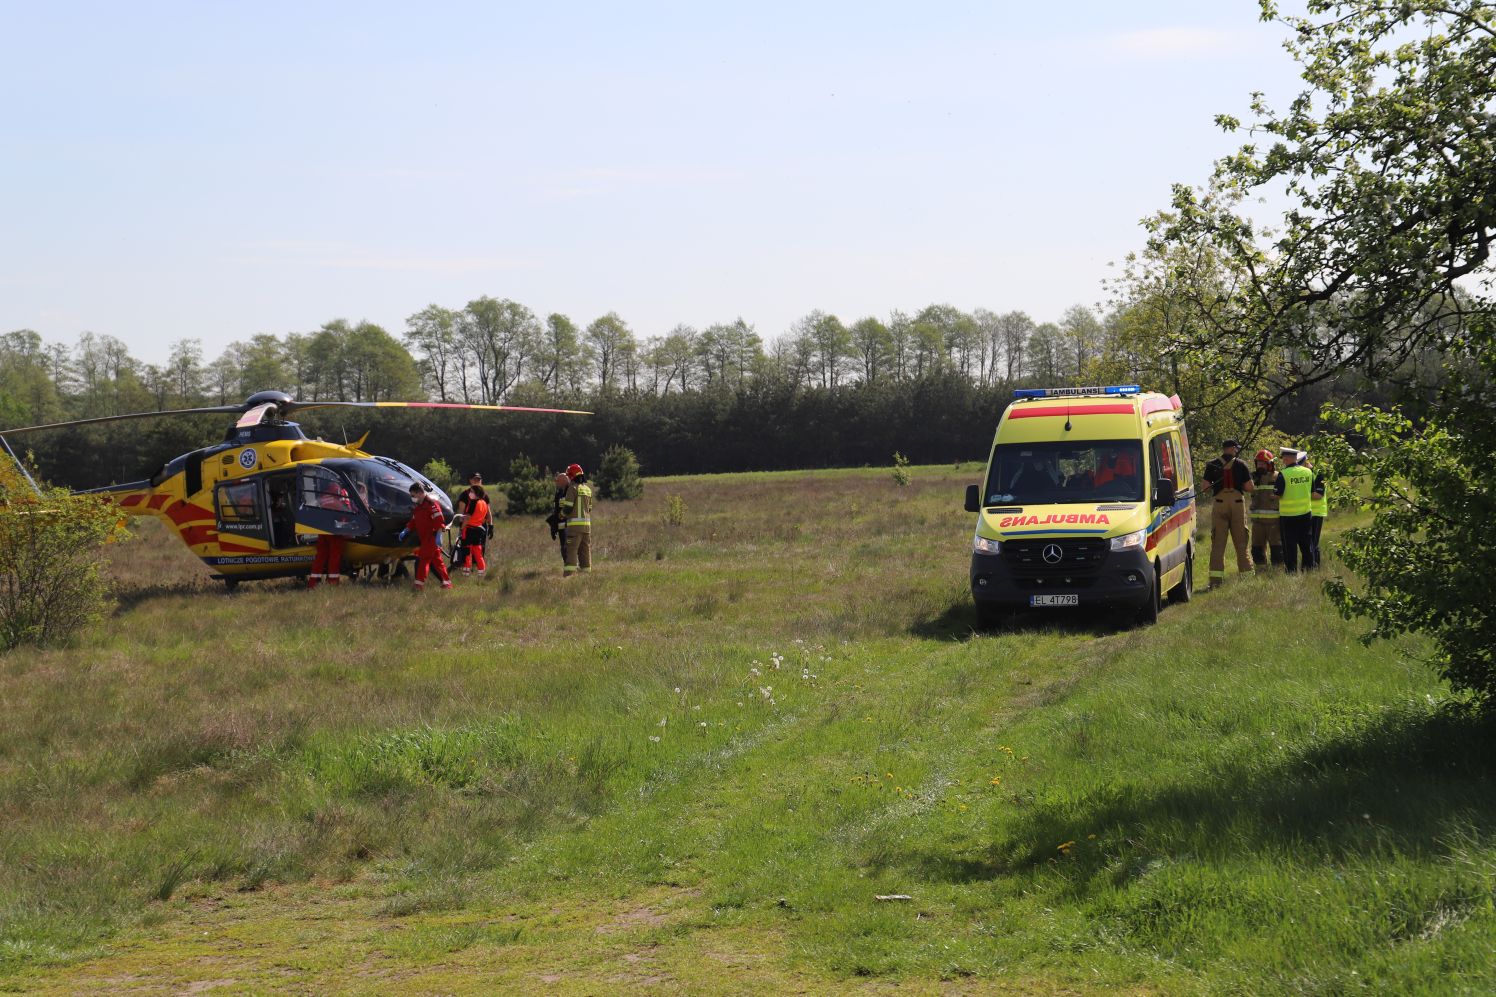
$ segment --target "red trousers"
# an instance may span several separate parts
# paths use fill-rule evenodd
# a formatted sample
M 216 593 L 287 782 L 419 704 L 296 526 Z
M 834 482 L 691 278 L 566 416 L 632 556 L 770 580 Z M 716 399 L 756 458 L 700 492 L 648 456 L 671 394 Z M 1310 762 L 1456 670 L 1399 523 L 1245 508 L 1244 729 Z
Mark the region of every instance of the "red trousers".
M 338 584 L 341 578 L 340 570 L 342 554 L 345 543 L 344 537 L 331 535 L 318 535 L 311 573 L 308 577 L 308 588 L 315 588 L 320 581 L 325 580 L 332 584 Z
M 474 527 L 465 530 L 463 542 L 464 555 L 462 565 L 465 570 L 474 565 L 481 574 L 486 571 L 486 563 L 482 547 L 487 538 L 486 530 L 480 527 Z
M 450 579 L 442 551 L 434 538 L 423 542 L 418 550 L 414 587 L 423 588 L 429 569 L 433 569 L 445 586 L 450 586 Z

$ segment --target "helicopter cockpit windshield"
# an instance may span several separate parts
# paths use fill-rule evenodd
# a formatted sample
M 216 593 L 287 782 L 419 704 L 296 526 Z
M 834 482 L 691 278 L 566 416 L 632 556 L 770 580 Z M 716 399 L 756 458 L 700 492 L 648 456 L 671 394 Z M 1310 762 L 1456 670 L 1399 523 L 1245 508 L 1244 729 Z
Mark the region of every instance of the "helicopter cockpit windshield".
M 365 507 L 376 517 L 397 517 L 402 521 L 411 514 L 410 485 L 417 483 L 432 487 L 426 479 L 397 461 L 377 459 L 336 459 L 324 461 L 324 465 L 342 473 L 353 483 Z M 438 492 L 439 500 L 446 497 Z

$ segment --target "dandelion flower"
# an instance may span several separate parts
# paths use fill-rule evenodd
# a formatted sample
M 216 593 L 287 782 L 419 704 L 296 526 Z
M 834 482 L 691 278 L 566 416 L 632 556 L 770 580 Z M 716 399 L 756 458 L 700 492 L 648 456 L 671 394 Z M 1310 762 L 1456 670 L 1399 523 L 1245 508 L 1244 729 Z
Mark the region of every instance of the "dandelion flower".
M 658 736 L 651 735 L 648 740 L 653 743 L 659 743 L 662 739 Z
M 1002 780 L 1000 776 L 994 776 L 990 781 L 990 785 L 997 786 L 1001 785 Z

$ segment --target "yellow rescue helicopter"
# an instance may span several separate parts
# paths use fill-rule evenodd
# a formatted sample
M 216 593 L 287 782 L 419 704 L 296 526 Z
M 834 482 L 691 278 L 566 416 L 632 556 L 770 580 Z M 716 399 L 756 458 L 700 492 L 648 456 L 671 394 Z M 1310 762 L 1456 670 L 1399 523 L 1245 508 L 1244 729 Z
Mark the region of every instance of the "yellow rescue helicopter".
M 410 486 L 419 483 L 436 498 L 449 522 L 454 514 L 449 496 L 426 477 L 398 460 L 362 451 L 366 436 L 346 446 L 307 437 L 298 424 L 286 418 L 298 411 L 319 408 L 412 408 L 590 415 L 578 410 L 456 403 L 386 401 L 382 402 L 297 401 L 280 391 L 261 391 L 241 404 L 137 413 L 1 430 L 2 437 L 82 425 L 169 416 L 220 413 L 239 416 L 222 442 L 190 452 L 169 461 L 147 479 L 81 491 L 107 497 L 130 515 L 152 515 L 164 521 L 231 591 L 244 580 L 306 576 L 318 535 L 338 535 L 347 540 L 341 560 L 346 574 L 366 568 L 387 568 L 412 555 L 416 545 L 399 537 L 412 512 Z

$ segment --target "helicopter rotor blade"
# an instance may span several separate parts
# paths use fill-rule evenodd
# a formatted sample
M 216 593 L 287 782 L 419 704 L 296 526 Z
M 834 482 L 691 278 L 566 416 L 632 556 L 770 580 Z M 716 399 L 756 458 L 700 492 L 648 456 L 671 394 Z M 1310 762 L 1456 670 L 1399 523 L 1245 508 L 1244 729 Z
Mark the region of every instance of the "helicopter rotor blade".
M 28 483 L 39 498 L 43 497 L 39 487 L 24 464 L 4 438 L 0 435 L 0 446 L 15 464 Z
M 582 415 L 593 415 L 590 411 L 551 408 L 463 403 L 392 401 L 369 402 L 326 401 L 326 402 L 289 403 L 283 408 L 288 412 L 314 408 L 337 407 L 370 408 L 405 408 L 471 410 Z
M 233 405 L 144 412 L 99 417 L 0 430 L 5 435 L 9 435 L 42 431 L 82 425 L 99 424 L 121 421 L 182 415 L 238 414 L 244 411 L 244 405 Z

